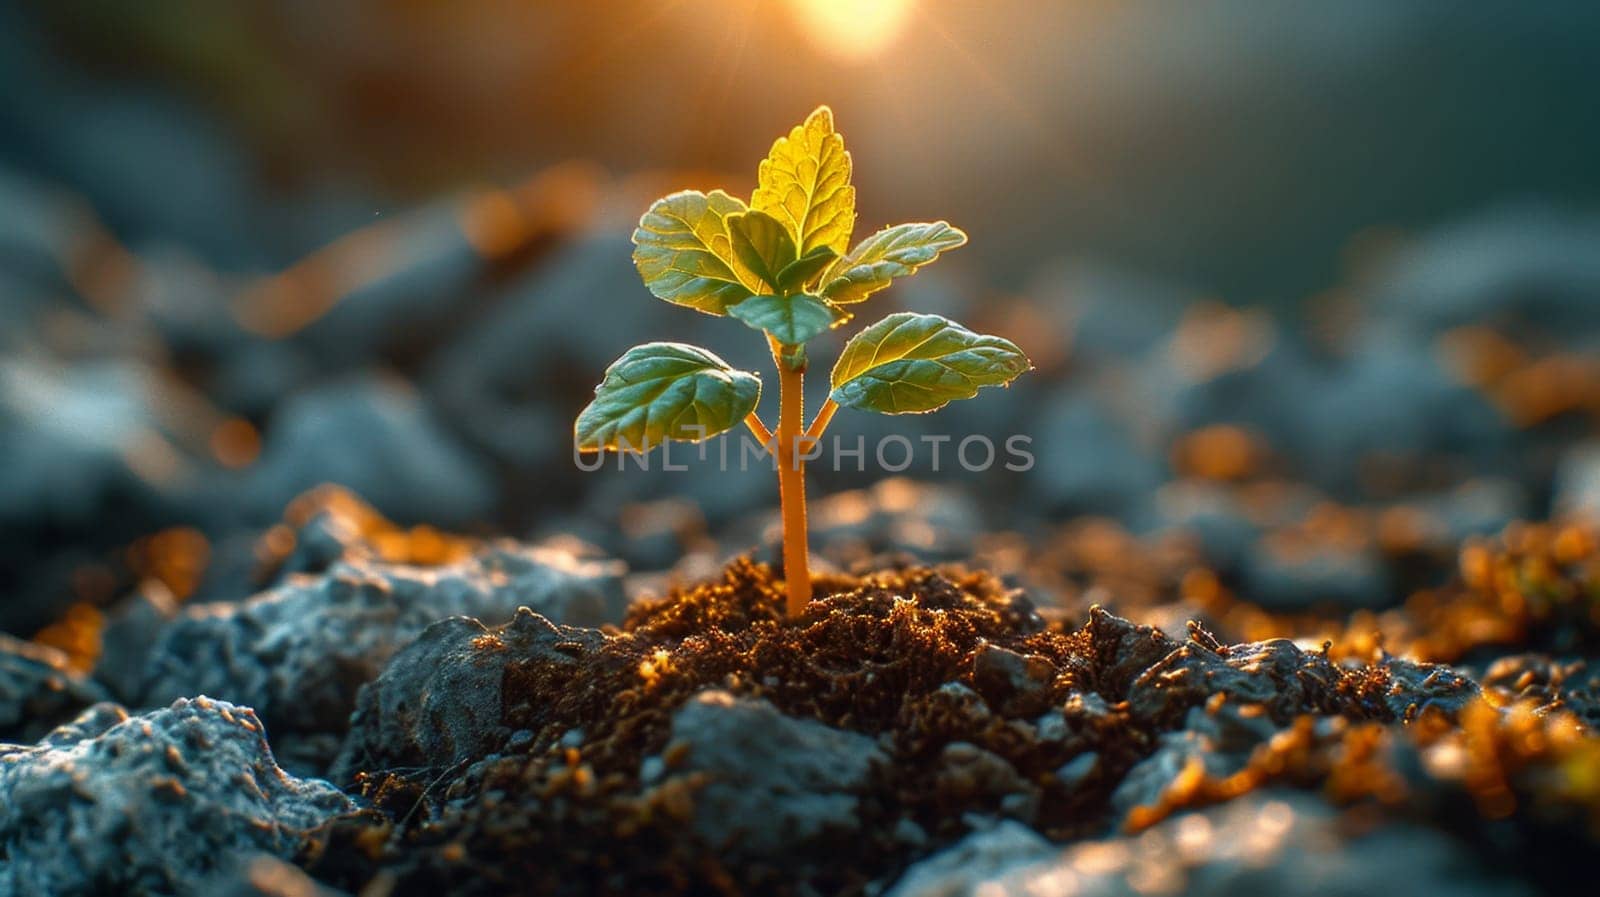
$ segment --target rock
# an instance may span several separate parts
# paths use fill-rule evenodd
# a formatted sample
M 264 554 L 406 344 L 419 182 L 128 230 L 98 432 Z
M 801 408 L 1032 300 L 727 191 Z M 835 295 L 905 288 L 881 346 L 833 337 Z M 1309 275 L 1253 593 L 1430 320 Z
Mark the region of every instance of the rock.
M 213 893 L 207 880 L 238 856 L 259 852 L 286 859 L 294 854 L 304 833 L 334 815 L 354 809 L 350 801 L 324 781 L 291 777 L 275 764 L 260 721 L 250 709 L 202 697 L 131 718 L 113 705 L 98 705 L 72 726 L 58 729 L 35 747 L 0 746 L 0 838 L 7 846 L 7 862 L 0 865 L 0 892 L 12 894 L 93 895 L 106 893 L 198 895 Z
M 1225 704 L 1213 711 L 1198 707 L 1189 709 L 1183 730 L 1161 734 L 1155 751 L 1130 769 L 1113 792 L 1111 802 L 1114 814 L 1125 822 L 1130 811 L 1138 807 L 1157 806 L 1170 785 L 1190 766 L 1197 763 L 1213 779 L 1222 779 L 1239 772 L 1246 767 L 1255 748 L 1269 740 L 1278 729 L 1264 716 L 1246 717 L 1234 707 Z
M 1453 716 L 1479 692 L 1476 683 L 1443 665 L 1414 663 L 1389 656 L 1372 666 L 1337 666 L 1322 652 L 1305 651 L 1288 639 L 1224 645 L 1197 623 L 1189 622 L 1190 638 L 1181 644 L 1148 627 L 1137 626 L 1095 607 L 1086 627 L 1096 654 L 1099 677 L 1096 687 L 1102 697 L 1126 697 L 1131 717 L 1147 724 L 1175 726 L 1193 709 L 1225 695 L 1226 705 L 1259 707 L 1271 721 L 1283 726 L 1301 714 L 1341 714 L 1354 719 L 1406 720 L 1430 705 Z
M 1095 683 L 1099 695 L 1116 700 L 1128 695 L 1135 682 L 1144 672 L 1179 648 L 1179 643 L 1153 627 L 1136 625 L 1095 605 L 1090 610 L 1085 628 L 1089 635 L 1095 656 L 1095 668 L 1100 671 L 1099 681 Z
M 1600 443 L 1591 442 L 1569 449 L 1563 456 L 1556 471 L 1552 507 L 1553 513 L 1600 521 Z
M 1071 393 L 1049 399 L 1041 409 L 1033 447 L 1035 459 L 1026 496 L 1043 511 L 1059 515 L 1093 513 L 1128 519 L 1140 511 L 1167 476 L 1165 464 L 1140 447 L 1107 411 L 1092 400 Z
M 41 361 L 33 356 L 0 357 L 0 501 L 0 589 L 8 596 L 0 605 L 0 631 L 27 635 L 54 621 L 72 600 L 71 571 L 77 565 L 97 561 L 96 553 L 146 535 L 181 517 L 210 520 L 218 500 L 197 501 L 206 468 L 199 460 L 204 444 L 193 438 L 194 421 L 186 415 L 203 411 L 204 401 L 155 368 L 132 360 L 102 359 L 70 365 Z
M 99 686 L 70 670 L 67 656 L 58 649 L 0 634 L 0 742 L 31 742 L 56 725 L 69 720 L 85 708 L 107 698 Z
M 1600 218 L 1533 207 L 1495 209 L 1437 230 L 1399 252 L 1377 278 L 1374 327 L 1399 328 L 1427 338 L 1453 327 L 1476 322 L 1492 321 L 1560 339 L 1591 333 L 1600 322 L 1600 307 L 1592 300 L 1600 286 L 1600 265 L 1593 248 L 1600 239 Z
M 1392 890 L 1401 879 L 1408 892 L 1453 897 L 1522 897 L 1533 894 L 1526 886 L 1491 875 L 1469 848 L 1438 831 L 1397 822 L 1352 835 L 1341 823 L 1339 811 L 1299 791 L 1257 791 L 1227 804 L 1167 819 L 1141 834 L 1083 842 L 1053 853 L 1020 828 L 975 836 L 910 868 L 888 893 L 888 897 L 1029 897 L 1046 894 L 1080 897 L 1122 897 L 1166 893 L 1213 897 L 1243 894 L 1271 894 L 1289 897 L 1353 897 Z
M 1265 706 L 1275 721 L 1285 723 L 1303 712 L 1333 712 L 1340 704 L 1341 671 L 1321 653 L 1306 653 L 1285 638 L 1223 647 L 1212 645 L 1202 630 L 1197 630 L 1197 636 L 1146 669 L 1134 682 L 1127 697 L 1134 718 L 1153 721 L 1182 719 L 1189 708 L 1198 706 L 1220 692 L 1231 701 Z
M 556 684 L 573 678 L 580 665 L 578 657 L 607 638 L 596 630 L 559 626 L 531 611 L 519 609 L 509 623 L 491 630 L 477 620 L 458 616 L 435 622 L 392 660 L 377 680 L 361 689 L 348 736 L 333 767 L 334 781 L 349 781 L 362 770 L 414 767 L 443 770 L 483 756 L 512 737 L 502 722 L 505 710 L 502 687 L 508 676 Z
M 1327 387 L 1323 375 L 1300 344 L 1287 338 L 1270 316 L 1260 310 L 1244 311 L 1202 306 L 1193 311 L 1170 345 L 1144 360 L 1137 370 L 1142 406 L 1125 410 L 1124 417 L 1137 414 L 1150 419 L 1145 423 L 1163 442 L 1215 425 L 1227 425 L 1247 431 L 1273 452 L 1298 457 L 1307 447 L 1305 404 Z
M 366 268 L 358 275 L 338 276 L 330 309 L 295 333 L 296 341 L 312 350 L 325 366 L 354 366 L 409 352 L 418 356 L 447 343 L 457 325 L 473 316 L 474 305 L 487 299 L 488 291 L 475 288 L 489 261 L 462 228 L 462 199 L 452 196 L 386 215 L 383 220 L 345 236 L 345 244 L 328 247 L 324 255 L 300 269 L 311 279 L 347 259 L 350 267 Z M 383 242 L 405 247 L 380 267 L 365 262 L 361 251 L 343 248 L 366 237 L 364 247 Z
M 1195 480 L 1179 480 L 1162 485 L 1156 492 L 1155 513 L 1159 526 L 1176 528 L 1190 532 L 1199 539 L 1206 561 L 1220 571 L 1238 570 L 1255 549 L 1263 528 L 1252 520 L 1233 492 L 1223 485 Z
M 812 538 L 820 553 L 847 567 L 886 554 L 903 553 L 931 563 L 969 558 L 983 531 L 984 512 L 972 491 L 958 484 L 924 483 L 901 477 L 888 477 L 865 489 L 841 491 L 821 498 L 812 513 Z M 767 549 L 776 559 L 781 543 L 781 523 L 774 518 L 764 534 Z
M 956 844 L 913 866 L 900 878 L 885 897 L 976 897 L 978 884 L 999 878 L 1010 870 L 1046 860 L 1054 851 L 1050 843 L 1028 826 L 1011 820 L 1003 820 L 989 828 L 974 832 Z
M 316 735 L 342 737 L 361 685 L 377 677 L 393 655 L 435 621 L 460 614 L 494 623 L 510 619 L 519 607 L 529 607 L 560 621 L 593 625 L 620 620 L 624 607 L 619 570 L 609 564 L 579 560 L 566 552 L 501 541 L 489 545 L 464 561 L 432 568 L 373 562 L 338 563 L 324 575 L 290 577 L 280 585 L 240 603 L 190 606 L 166 630 L 145 668 L 142 702 L 155 705 L 201 691 L 253 706 L 272 729 L 283 757 L 293 758 L 287 738 Z M 332 758 L 324 738 L 304 760 L 316 769 Z
M 1389 712 L 1395 719 L 1410 720 L 1423 711 L 1432 708 L 1443 712 L 1453 719 L 1468 702 L 1479 696 L 1481 690 L 1477 682 L 1443 665 L 1418 663 L 1396 657 L 1385 657 L 1378 666 L 1388 674 L 1389 683 L 1384 700 Z
M 249 472 L 248 488 L 260 515 L 269 519 L 300 493 L 329 481 L 348 486 L 390 517 L 445 526 L 463 525 L 486 517 L 495 505 L 496 495 L 486 466 L 435 419 L 420 397 L 401 382 L 373 378 L 332 384 L 290 397 L 278 407 L 269 425 L 260 461 Z
M 613 537 L 618 556 L 632 569 L 647 570 L 668 570 L 681 560 L 685 554 L 697 547 L 702 547 L 709 541 L 704 516 L 699 507 L 692 502 L 677 498 L 627 504 L 620 509 L 618 527 L 604 534 Z
M 1056 674 L 1055 666 L 1043 657 L 1025 655 L 988 643 L 974 653 L 972 680 L 975 688 L 989 703 L 1008 715 L 1033 715 L 1044 712 L 1049 702 L 1049 687 Z
M 967 742 L 953 742 L 945 746 L 940 757 L 941 767 L 935 778 L 939 792 L 963 804 L 998 808 L 1007 817 L 1031 824 L 1037 814 L 1041 793 L 1037 787 L 1022 777 L 1011 763 L 994 753 Z
M 668 305 L 646 301 L 630 259 L 632 249 L 625 232 L 609 231 L 568 244 L 548 263 L 503 290 L 489 313 L 478 318 L 433 360 L 424 376 L 426 387 L 475 445 L 483 446 L 492 457 L 526 470 L 570 465 L 571 420 L 606 367 L 622 350 L 612 333 L 654 334 L 663 339 L 688 339 L 699 322 Z M 634 296 L 640 299 L 615 303 L 606 308 L 608 328 L 595 328 L 596 296 Z
M 1515 468 L 1510 422 L 1485 396 L 1454 377 L 1433 354 L 1415 344 L 1391 339 L 1372 340 L 1316 389 L 1301 395 L 1299 408 L 1304 441 L 1297 453 L 1306 474 L 1317 484 L 1350 496 L 1364 493 L 1364 466 L 1375 462 L 1417 472 L 1418 476 L 1450 459 L 1487 475 Z
M 764 699 L 739 698 L 720 690 L 707 690 L 693 697 L 673 716 L 671 744 L 687 745 L 687 754 L 675 776 L 705 774 L 708 783 L 695 794 L 694 830 L 710 847 L 744 857 L 779 857 L 790 851 L 802 850 L 827 834 L 836 834 L 857 828 L 857 793 L 865 788 L 874 767 L 889 762 L 872 738 L 785 716 Z
M 145 669 L 151 651 L 157 643 L 163 630 L 178 614 L 178 605 L 170 590 L 158 580 L 152 579 L 140 584 L 139 588 L 108 611 L 101 635 L 102 650 L 94 670 L 94 678 L 117 699 L 135 705 L 140 697 Z
M 1540 654 L 1519 654 L 1500 658 L 1491 663 L 1480 679 L 1482 688 L 1498 697 L 1504 703 L 1533 702 L 1537 713 L 1546 714 L 1562 712 L 1573 714 L 1596 732 L 1600 732 L 1600 673 L 1590 661 L 1582 659 L 1558 659 Z
M 1417 503 L 1418 508 L 1439 524 L 1441 530 L 1435 537 L 1437 548 L 1454 557 L 1460 544 L 1473 537 L 1488 536 L 1498 533 L 1515 520 L 1527 517 L 1531 509 L 1526 491 L 1514 481 L 1497 477 L 1484 477 L 1470 480 L 1442 494 L 1431 496 Z M 1596 514 L 1600 517 L 1600 505 Z
M 1284 611 L 1301 610 L 1329 604 L 1341 610 L 1375 609 L 1395 600 L 1387 570 L 1375 549 L 1324 542 L 1309 544 L 1299 540 L 1277 540 L 1269 538 L 1260 541 L 1245 555 L 1241 573 L 1241 595 L 1271 610 Z
M 1054 777 L 1067 790 L 1074 790 L 1087 781 L 1099 769 L 1100 759 L 1098 752 L 1090 751 L 1078 755 L 1055 770 Z

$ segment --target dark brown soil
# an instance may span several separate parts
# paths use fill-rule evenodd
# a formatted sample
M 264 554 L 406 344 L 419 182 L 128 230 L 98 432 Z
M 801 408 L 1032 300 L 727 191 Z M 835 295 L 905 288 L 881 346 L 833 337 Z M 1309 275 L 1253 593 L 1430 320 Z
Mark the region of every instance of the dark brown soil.
M 719 581 L 636 606 L 619 631 L 569 644 L 580 670 L 505 657 L 502 709 L 506 731 L 531 731 L 466 769 L 392 771 L 363 775 L 360 786 L 375 808 L 324 829 L 305 860 L 315 876 L 357 891 L 379 878 L 402 894 L 857 894 L 968 832 L 971 813 L 994 817 L 1025 813 L 1036 830 L 1057 841 L 1106 832 L 1118 824 L 1108 802 L 1122 776 L 1196 705 L 1215 713 L 1226 701 L 1287 726 L 1301 713 L 1332 714 L 1351 720 L 1390 720 L 1398 715 L 1383 697 L 1401 687 L 1383 666 L 1339 666 L 1284 642 L 1229 648 L 1196 627 L 1186 644 L 1096 610 L 1080 625 L 1041 619 L 1026 599 L 979 572 L 911 567 L 866 576 L 821 578 L 813 605 L 800 620 L 783 620 L 780 584 L 764 565 L 736 561 Z M 692 696 L 708 687 L 766 699 L 787 715 L 874 736 L 890 758 L 860 802 L 859 829 L 797 844 L 779 863 L 735 859 L 698 842 L 687 824 L 695 812 L 695 782 L 676 776 L 654 785 L 640 781 L 641 762 L 655 754 L 672 766 L 671 717 Z M 1099 758 L 1087 776 L 1061 782 L 1056 771 L 1088 751 Z M 1056 709 L 1066 717 L 1066 735 L 1043 736 L 1035 720 Z M 511 651 L 491 633 L 473 645 L 484 652 Z M 1031 788 L 1039 799 L 1021 811 L 1014 795 Z M 1005 763 L 964 763 L 983 751 Z

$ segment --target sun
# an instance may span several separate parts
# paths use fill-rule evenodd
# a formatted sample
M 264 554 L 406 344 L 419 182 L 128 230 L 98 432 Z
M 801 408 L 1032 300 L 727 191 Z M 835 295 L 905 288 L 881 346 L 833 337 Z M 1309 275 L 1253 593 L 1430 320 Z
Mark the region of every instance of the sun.
M 914 0 L 787 0 L 798 22 L 816 46 L 823 51 L 846 61 L 863 61 L 873 57 L 889 47 L 904 32 Z

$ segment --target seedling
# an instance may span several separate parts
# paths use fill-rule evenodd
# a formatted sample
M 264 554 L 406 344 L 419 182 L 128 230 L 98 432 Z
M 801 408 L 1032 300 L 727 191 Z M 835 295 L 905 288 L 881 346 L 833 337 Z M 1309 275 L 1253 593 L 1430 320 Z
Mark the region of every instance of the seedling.
M 743 424 L 776 456 L 782 509 L 786 606 L 791 617 L 803 612 L 810 600 L 804 474 L 805 460 L 841 406 L 885 414 L 925 413 L 976 395 L 980 387 L 1005 385 L 1032 366 L 1016 345 L 1000 337 L 980 335 L 936 314 L 892 313 L 849 339 L 832 370 L 830 395 L 809 425 L 805 425 L 802 393 L 809 341 L 854 317 L 849 308 L 966 242 L 966 234 L 945 222 L 903 224 L 885 228 L 848 248 L 856 216 L 851 157 L 834 127 L 831 110 L 823 105 L 774 145 L 759 167 L 757 187 L 748 204 L 722 191 L 681 191 L 655 201 L 633 234 L 633 259 L 647 288 L 658 298 L 708 314 L 730 316 L 765 334 L 779 375 L 779 415 L 775 432 L 756 414 L 762 383 L 757 373 L 735 369 L 706 349 L 679 343 L 655 342 L 632 347 L 607 369 L 592 401 L 575 420 L 575 439 L 579 451 L 647 451 L 668 440 L 696 442 Z

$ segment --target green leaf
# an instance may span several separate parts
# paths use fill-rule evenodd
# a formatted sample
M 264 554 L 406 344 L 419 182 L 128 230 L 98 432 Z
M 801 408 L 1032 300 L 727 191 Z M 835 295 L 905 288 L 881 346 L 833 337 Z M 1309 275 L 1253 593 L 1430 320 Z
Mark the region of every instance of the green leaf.
M 831 247 L 822 246 L 815 249 L 809 254 L 794 261 L 778 273 L 778 291 L 787 293 L 803 292 L 807 284 L 834 261 L 838 256 Z
M 711 314 L 726 314 L 728 307 L 751 296 L 759 286 L 754 280 L 741 278 L 735 262 L 725 218 L 747 211 L 743 202 L 719 190 L 706 194 L 695 191 L 680 191 L 656 201 L 641 219 L 632 239 L 636 247 L 632 257 L 646 286 L 658 298 Z
M 575 425 L 575 440 L 580 451 L 626 450 L 644 452 L 667 440 L 699 441 L 735 427 L 756 408 L 761 389 L 760 379 L 753 373 L 736 370 L 710 351 L 679 343 L 658 342 L 633 347 L 607 369 L 591 403 L 580 413 Z
M 820 246 L 828 246 L 840 255 L 846 250 L 855 220 L 855 189 L 849 182 L 853 163 L 840 135 L 835 131 L 831 109 L 821 105 L 788 135 L 777 140 L 758 169 L 758 185 L 752 197 L 751 208 L 768 213 L 785 225 L 802 257 Z
M 911 223 L 885 228 L 862 240 L 851 252 L 838 262 L 824 279 L 823 296 L 836 303 L 862 302 L 872 294 L 888 286 L 893 279 L 914 274 L 917 269 L 933 261 L 943 251 L 962 246 L 968 239 L 963 232 L 943 221 L 931 223 Z
M 779 273 L 798 260 L 794 242 L 782 224 L 764 212 L 750 211 L 727 216 L 726 223 L 734 256 L 749 271 L 774 290 L 781 290 Z
M 834 326 L 837 316 L 834 308 L 817 297 L 802 293 L 794 294 L 771 294 L 755 296 L 732 308 L 730 314 L 755 329 L 769 333 L 781 343 L 788 345 L 802 344 Z
M 847 343 L 833 370 L 831 398 L 840 405 L 887 414 L 920 413 L 936 410 L 956 399 L 972 398 L 981 387 L 1005 385 L 1032 366 L 1015 344 L 995 336 L 979 335 L 943 317 L 929 314 L 895 313 L 863 330 Z

